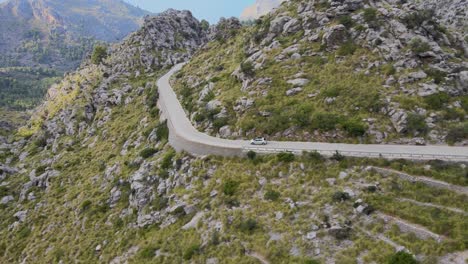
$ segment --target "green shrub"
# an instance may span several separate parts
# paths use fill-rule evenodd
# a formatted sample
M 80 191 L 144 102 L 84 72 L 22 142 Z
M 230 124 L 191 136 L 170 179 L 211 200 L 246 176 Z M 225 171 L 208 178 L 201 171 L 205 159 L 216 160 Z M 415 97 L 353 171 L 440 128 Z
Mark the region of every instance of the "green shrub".
M 23 226 L 18 232 L 18 237 L 23 239 L 27 237 L 31 234 L 31 229 L 29 227 L 25 226 Z
M 173 162 L 173 158 L 175 157 L 175 153 L 174 151 L 170 151 L 166 153 L 163 158 L 160 165 L 162 169 L 168 169 L 172 166 Z
M 201 245 L 192 245 L 186 250 L 183 256 L 184 260 L 190 260 L 194 255 L 199 254 L 201 249 L 200 246 Z
M 325 131 L 329 131 L 335 129 L 337 124 L 339 123 L 341 118 L 339 115 L 332 113 L 317 113 L 313 115 L 311 122 L 311 128 L 313 129 L 317 129 Z
M 152 206 L 154 210 L 159 211 L 160 211 L 167 207 L 168 203 L 168 198 L 160 196 L 156 196 L 151 203 Z
M 255 72 L 254 71 L 254 66 L 252 62 L 248 61 L 247 62 L 241 63 L 241 72 L 249 76 L 253 76 Z
M 359 120 L 347 120 L 343 125 L 344 130 L 348 133 L 349 136 L 358 137 L 358 136 L 362 136 L 366 133 L 367 127 L 364 123 Z
M 434 94 L 428 96 L 424 98 L 424 101 L 428 109 L 437 110 L 438 110 L 442 109 L 445 104 L 449 103 L 450 97 L 447 93 L 443 92 L 438 93 Z
M 314 108 L 310 105 L 300 105 L 294 113 L 292 117 L 293 122 L 297 125 L 302 128 L 309 126 L 311 123 L 311 114 Z
M 400 251 L 394 254 L 389 257 L 386 263 L 389 264 L 416 264 L 418 263 L 411 254 L 407 253 L 403 251 Z
M 426 52 L 431 50 L 431 46 L 420 38 L 414 38 L 410 43 L 410 48 L 413 53 L 418 54 Z
M 353 27 L 354 26 L 354 22 L 352 18 L 350 17 L 352 16 L 346 15 L 339 18 L 339 23 L 343 25 L 347 28 L 349 29 Z
M 216 230 L 212 233 L 211 238 L 210 244 L 214 246 L 216 246 L 220 244 L 220 236 L 219 231 Z
M 331 158 L 333 160 L 339 161 L 340 162 L 346 159 L 346 157 L 340 153 L 341 152 L 336 151 Z
M 304 264 L 320 264 L 320 262 L 316 260 L 312 259 L 310 259 L 305 261 L 304 260 Z
M 447 75 L 448 74 L 444 72 L 436 69 L 430 68 L 426 70 L 425 71 L 429 77 L 433 78 L 433 79 L 436 84 L 440 84 L 444 82 Z
M 213 128 L 216 130 L 214 131 L 219 131 L 219 129 L 227 125 L 229 120 L 227 117 L 222 117 L 224 118 L 216 118 L 213 122 Z
M 258 228 L 258 224 L 256 220 L 252 219 L 249 219 L 240 223 L 239 228 L 241 231 L 246 233 L 251 234 Z
M 458 126 L 453 127 L 449 129 L 448 134 L 446 138 L 447 142 L 451 144 L 468 139 L 468 122 Z
M 277 157 L 280 162 L 293 162 L 295 159 L 295 155 L 293 153 L 285 152 L 281 152 L 283 153 L 279 153 L 278 152 Z
M 387 76 L 393 75 L 397 72 L 396 71 L 395 67 L 391 64 L 386 64 L 382 66 L 382 73 L 386 75 Z
M 446 120 L 459 120 L 464 121 L 465 117 L 465 113 L 459 109 L 451 108 L 446 108 L 444 114 L 443 113 L 443 118 Z
M 358 46 L 352 41 L 347 41 L 341 45 L 337 51 L 337 55 L 340 56 L 346 56 L 354 54 L 357 49 Z
M 269 190 L 265 193 L 264 198 L 267 200 L 273 201 L 277 201 L 279 198 L 280 197 L 280 193 L 276 191 L 272 190 Z
M 332 197 L 332 200 L 335 202 L 343 202 L 350 199 L 351 198 L 349 194 L 345 192 L 342 192 L 338 191 L 340 192 L 335 192 Z
M 0 197 L 3 197 L 8 195 L 9 194 L 9 190 L 7 186 L 0 186 Z
M 40 166 L 38 166 L 35 171 L 36 176 L 38 176 L 42 174 L 46 171 L 47 167 L 48 166 L 42 165 Z
M 229 179 L 224 183 L 223 188 L 223 193 L 228 196 L 233 196 L 237 190 L 239 183 L 236 181 Z
M 321 162 L 325 159 L 324 158 L 319 152 L 315 151 L 309 153 L 307 153 L 307 157 L 311 160 L 317 162 Z
M 422 134 L 425 135 L 428 131 L 428 127 L 425 121 L 425 117 L 421 115 L 413 113 L 410 113 L 407 118 L 407 133 L 414 135 L 418 134 Z
M 159 249 L 157 247 L 149 246 L 148 247 L 142 248 L 139 252 L 139 254 L 140 258 L 145 259 L 151 259 L 155 256 L 155 252 Z
M 167 124 L 167 120 L 158 125 L 156 129 L 156 136 L 158 141 L 164 141 L 162 140 L 168 141 L 169 135 L 169 129 Z
M 252 151 L 248 151 L 250 152 L 247 152 L 247 157 L 251 160 L 255 160 L 256 156 L 257 156 L 256 152 Z
M 105 46 L 97 45 L 96 47 L 95 45 L 91 58 L 91 62 L 94 64 L 99 64 L 108 56 L 107 52 L 107 48 Z
M 377 16 L 378 12 L 377 9 L 373 8 L 366 8 L 363 13 L 363 17 L 365 21 L 366 22 L 370 24 L 375 23 L 373 22 L 377 21 Z
M 84 212 L 90 209 L 91 208 L 92 202 L 89 200 L 84 200 L 86 201 L 82 202 L 80 209 L 81 209 L 81 212 Z
M 416 12 L 407 15 L 402 18 L 403 23 L 405 23 L 410 29 L 414 29 L 422 26 L 424 22 L 429 22 L 433 23 L 433 19 L 435 15 L 433 10 L 421 10 Z
M 468 96 L 464 96 L 461 100 L 461 105 L 465 112 L 468 114 Z
M 147 148 L 145 149 L 144 149 L 140 152 L 140 156 L 145 159 L 146 159 L 152 156 L 158 152 L 158 150 L 153 148 Z
M 146 104 L 152 109 L 156 108 L 158 99 L 159 99 L 159 93 L 157 87 L 152 87 L 154 88 L 149 89 L 146 98 Z

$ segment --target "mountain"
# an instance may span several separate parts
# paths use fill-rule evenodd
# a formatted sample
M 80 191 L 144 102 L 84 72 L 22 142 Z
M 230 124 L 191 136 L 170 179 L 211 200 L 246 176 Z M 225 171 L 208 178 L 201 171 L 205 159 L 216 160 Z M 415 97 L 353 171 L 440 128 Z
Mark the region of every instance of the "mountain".
M 193 124 L 200 130 L 211 135 L 235 139 L 265 136 L 271 139 L 355 143 L 428 144 L 468 144 L 468 97 L 467 39 L 463 35 L 464 26 L 454 22 L 459 17 L 461 4 L 443 5 L 451 12 L 440 13 L 425 1 L 400 5 L 397 0 L 388 11 L 381 0 L 370 6 L 361 1 L 327 2 L 313 4 L 305 1 L 284 3 L 280 8 L 258 20 L 254 26 L 238 29 L 231 39 L 211 43 L 200 50 L 182 70 L 174 85 L 192 119 Z
M 260 131 L 274 136 L 289 126 L 294 129 L 280 138 L 302 139 L 309 130 L 313 141 L 376 141 L 369 131 L 384 131 L 394 124 L 388 119 L 387 104 L 409 115 L 404 128 L 412 133 L 425 126 L 443 134 L 466 123 L 464 44 L 457 26 L 446 28 L 430 10 L 421 9 L 421 5 L 393 1 L 317 1 L 298 0 L 288 2 L 249 27 L 233 17 L 210 27 L 199 21 L 188 11 L 169 10 L 157 16 L 145 18 L 142 27 L 118 43 L 93 49 L 92 55 L 48 90 L 46 100 L 36 108 L 27 124 L 17 131 L 0 136 L 0 263 L 9 263 L 380 263 L 462 263 L 466 257 L 467 162 L 393 160 L 345 157 L 338 152 L 326 157 L 315 152 L 295 154 L 288 152 L 264 155 L 250 151 L 241 157 L 197 156 L 175 150 L 170 144 L 176 140 L 159 109 L 157 80 L 177 64 L 187 62 L 170 80 L 187 115 L 200 130 L 220 136 L 250 138 Z M 429 83 L 446 89 L 427 99 L 427 94 L 416 94 Z M 451 135 L 461 144 L 468 136 L 463 127 Z M 407 137 L 406 131 L 398 133 L 390 129 L 389 138 Z M 369 121 L 369 115 L 376 118 L 368 127 L 360 125 Z M 409 122 L 412 113 L 425 117 Z
M 255 4 L 246 8 L 242 13 L 240 17 L 241 20 L 251 20 L 256 19 L 268 13 L 279 6 L 281 3 L 285 1 L 286 0 L 256 0 Z
M 65 72 L 76 68 L 97 41 L 112 42 L 120 40 L 141 26 L 143 17 L 149 13 L 119 0 L 11 0 L 0 4 L 0 37 L 0 65 L 2 72 L 0 79 L 0 89 L 4 95 L 0 101 L 0 106 L 16 109 L 30 108 L 40 101 L 47 87 Z

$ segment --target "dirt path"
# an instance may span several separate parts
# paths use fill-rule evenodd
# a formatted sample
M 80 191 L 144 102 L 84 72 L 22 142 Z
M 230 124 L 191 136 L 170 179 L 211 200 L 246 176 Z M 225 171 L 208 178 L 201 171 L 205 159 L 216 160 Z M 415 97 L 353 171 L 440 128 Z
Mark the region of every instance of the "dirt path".
M 404 198 L 397 198 L 398 201 L 407 202 L 413 203 L 413 204 L 421 206 L 430 207 L 436 208 L 453 212 L 465 215 L 466 217 L 468 214 L 468 213 L 460 209 L 456 208 L 447 207 L 439 205 L 431 204 L 433 203 L 428 203 L 420 202 L 415 200 Z
M 256 252 L 247 252 L 246 255 L 256 259 L 260 261 L 263 264 L 270 264 L 270 262 L 262 255 Z
M 439 243 L 446 239 L 444 236 L 434 233 L 431 231 L 422 226 L 412 223 L 410 223 L 406 221 L 399 218 L 388 215 L 381 212 L 377 213 L 377 215 L 379 218 L 383 219 L 386 223 L 390 224 L 394 224 L 398 226 L 402 232 L 409 232 L 413 233 L 419 238 L 425 240 L 430 238 L 434 239 Z
M 413 182 L 420 182 L 430 186 L 438 188 L 445 189 L 461 194 L 468 195 L 468 187 L 461 186 L 452 184 L 438 180 L 423 176 L 414 176 L 409 174 L 394 170 L 390 169 L 371 166 L 370 169 L 375 171 L 380 174 L 384 176 L 391 176 L 393 175 L 398 177 L 401 179 Z

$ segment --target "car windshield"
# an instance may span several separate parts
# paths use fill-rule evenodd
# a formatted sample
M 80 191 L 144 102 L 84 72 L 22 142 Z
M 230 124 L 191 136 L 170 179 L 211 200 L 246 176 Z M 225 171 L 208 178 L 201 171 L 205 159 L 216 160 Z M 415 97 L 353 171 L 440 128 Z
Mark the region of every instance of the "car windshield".
M 263 141 L 265 139 L 261 138 L 257 138 L 254 140 L 259 141 Z

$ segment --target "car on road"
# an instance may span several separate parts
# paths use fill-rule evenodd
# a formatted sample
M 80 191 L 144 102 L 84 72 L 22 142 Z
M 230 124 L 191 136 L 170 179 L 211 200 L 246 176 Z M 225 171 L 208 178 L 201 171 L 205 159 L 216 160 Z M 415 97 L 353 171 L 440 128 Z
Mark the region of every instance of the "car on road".
M 257 138 L 251 140 L 251 145 L 267 145 L 267 142 L 265 138 L 261 137 L 257 137 Z

